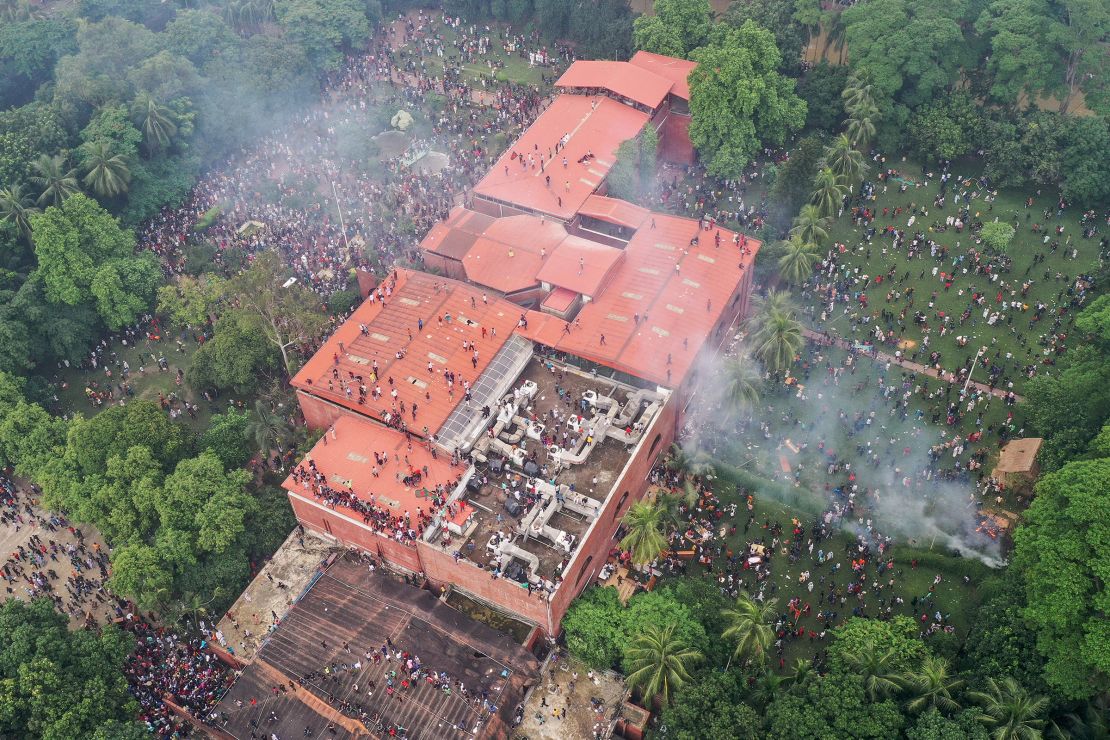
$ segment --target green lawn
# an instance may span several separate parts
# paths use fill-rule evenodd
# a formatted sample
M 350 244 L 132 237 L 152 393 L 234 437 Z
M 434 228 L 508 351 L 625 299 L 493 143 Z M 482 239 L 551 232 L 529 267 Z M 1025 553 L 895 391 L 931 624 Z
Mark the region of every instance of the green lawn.
M 938 177 L 926 177 L 916 165 L 897 162 L 900 177 L 909 187 L 900 193 L 900 182 L 878 183 L 875 200 L 868 204 L 878 215 L 873 225 L 879 232 L 868 245 L 862 227 L 854 227 L 848 212 L 831 225 L 829 244 L 843 244 L 847 250 L 838 260 L 851 276 L 852 301 L 837 304 L 825 322 L 820 320 L 824 301 L 809 294 L 807 304 L 814 328 L 825 329 L 852 340 L 862 340 L 885 308 L 897 315 L 907 308 L 904 334 L 898 321 L 892 325 L 904 343 L 910 357 L 927 365 L 930 351 L 940 351 L 942 367 L 957 370 L 982 347 L 988 347 L 987 357 L 1004 370 L 1005 377 L 1020 395 L 1026 381 L 1026 367 L 1045 369 L 1044 360 L 1054 355 L 1046 346 L 1045 336 L 1053 332 L 1053 313 L 1072 300 L 1068 290 L 1078 275 L 1096 270 L 1098 263 L 1098 239 L 1082 239 L 1079 208 L 1068 209 L 1057 219 L 1055 193 L 1002 191 L 990 202 L 990 192 L 974 183 L 951 181 L 943 208 L 933 207 L 940 185 Z M 972 261 L 970 249 L 985 250 L 968 231 L 938 230 L 957 209 L 952 200 L 953 192 L 963 190 L 970 196 L 971 219 L 986 222 L 996 219 L 1016 226 L 1016 236 L 1007 251 L 1013 266 L 996 281 L 968 269 Z M 906 246 L 893 251 L 890 239 L 880 235 L 886 225 L 904 229 L 916 209 L 915 223 L 907 232 L 925 230 L 928 238 L 950 249 L 946 260 L 930 258 L 928 249 L 911 261 L 906 258 Z M 992 327 L 983 316 L 984 308 L 993 313 L 1000 310 L 999 293 L 1003 302 L 1021 301 L 1028 309 L 1004 312 Z M 979 175 L 979 166 L 972 163 L 955 165 L 953 173 L 966 179 Z M 1039 321 L 1033 321 L 1037 302 L 1043 302 L 1049 309 Z M 971 295 L 977 290 L 987 297 L 984 305 L 972 306 Z M 1062 318 L 1061 331 L 1067 332 L 1075 311 L 1070 309 Z M 911 321 L 915 310 L 926 314 L 925 327 Z M 941 337 L 939 332 L 944 316 L 950 317 L 948 333 Z M 941 273 L 955 275 L 947 291 Z M 868 307 L 860 307 L 856 295 L 867 294 Z M 960 315 L 971 307 L 971 316 L 961 326 Z M 1051 231 L 1048 246 L 1043 243 L 1045 226 Z M 1033 207 L 1025 208 L 1025 198 L 1034 195 Z M 968 337 L 965 347 L 957 346 L 958 336 Z M 1033 266 L 1034 256 L 1043 255 L 1045 262 Z M 1031 284 L 1025 296 L 1020 295 L 1024 281 Z M 912 307 L 904 292 L 913 288 Z M 1045 220 L 1043 210 L 1051 206 L 1052 214 Z M 1064 233 L 1057 237 L 1054 228 L 1063 225 Z M 987 374 L 980 368 L 977 379 L 986 380 Z M 1051 249 L 1053 239 L 1061 243 L 1054 253 Z M 883 284 L 875 284 L 876 276 L 884 276 Z M 926 335 L 930 338 L 927 350 L 922 346 Z M 1032 231 L 1035 224 L 1041 224 L 1041 233 Z M 894 280 L 885 279 L 893 270 Z M 869 316 L 871 324 L 860 323 Z

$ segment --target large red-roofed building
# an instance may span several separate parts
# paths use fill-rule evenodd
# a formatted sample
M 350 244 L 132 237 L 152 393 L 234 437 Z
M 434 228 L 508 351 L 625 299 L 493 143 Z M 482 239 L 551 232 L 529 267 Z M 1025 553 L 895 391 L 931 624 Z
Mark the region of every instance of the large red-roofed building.
M 650 125 L 659 129 L 664 151 L 688 151 L 688 62 L 639 52 L 630 62 L 576 62 L 556 84 L 563 91 L 457 207 L 425 236 L 420 249 L 434 275 L 400 268 L 388 275 L 293 379 L 308 424 L 328 431 L 284 483 L 302 525 L 492 606 L 554 635 L 570 602 L 592 581 L 609 557 L 622 516 L 645 492 L 651 467 L 672 442 L 705 370 L 747 307 L 758 241 L 707 222 L 658 213 L 608 195 L 605 182 L 619 144 Z

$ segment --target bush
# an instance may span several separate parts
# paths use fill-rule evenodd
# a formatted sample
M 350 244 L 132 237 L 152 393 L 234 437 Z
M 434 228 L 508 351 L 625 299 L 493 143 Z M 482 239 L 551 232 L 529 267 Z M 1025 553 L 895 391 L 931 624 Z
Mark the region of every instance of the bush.
M 998 221 L 985 223 L 980 232 L 981 239 L 990 247 L 998 251 L 1005 251 L 1008 247 L 1016 232 L 1013 226 L 1008 223 Z
M 220 206 L 213 206 L 204 213 L 197 221 L 193 228 L 194 232 L 202 232 L 212 226 L 220 215 L 221 211 Z

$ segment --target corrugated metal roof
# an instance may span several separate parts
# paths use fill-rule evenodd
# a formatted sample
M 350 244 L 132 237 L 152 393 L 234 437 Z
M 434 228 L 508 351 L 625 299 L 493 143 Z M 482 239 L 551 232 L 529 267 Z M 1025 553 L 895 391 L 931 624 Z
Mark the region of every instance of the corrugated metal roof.
M 651 212 L 647 209 L 620 199 L 596 195 L 592 195 L 585 200 L 578 214 L 633 229 L 637 229 L 650 218 Z
M 618 249 L 582 238 L 570 236 L 559 245 L 538 272 L 537 277 L 539 281 L 571 290 L 575 293 L 593 297 L 598 293 L 610 275 L 614 266 L 621 260 L 622 251 Z

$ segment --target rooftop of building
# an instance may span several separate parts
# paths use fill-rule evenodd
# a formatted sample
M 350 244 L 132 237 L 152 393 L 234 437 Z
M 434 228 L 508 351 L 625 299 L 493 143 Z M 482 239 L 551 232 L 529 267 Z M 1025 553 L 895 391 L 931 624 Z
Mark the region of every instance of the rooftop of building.
M 485 422 L 495 434 L 479 434 L 468 451 L 476 467 L 465 492 L 471 517 L 464 528 L 442 528 L 428 535 L 429 541 L 484 568 L 492 569 L 500 554 L 495 548 L 496 540 L 507 540 L 535 558 L 535 572 L 539 579 L 553 582 L 564 569 L 601 508 L 643 434 L 654 418 L 646 408 L 662 396 L 596 377 L 591 374 L 538 355 L 531 360 L 513 384 L 513 390 L 530 387 L 535 391 L 511 415 L 523 423 L 499 423 L 496 409 Z M 543 498 L 550 500 L 558 488 L 567 501 L 544 518 L 543 526 L 533 529 L 533 514 Z M 592 446 L 582 444 L 590 433 L 591 425 L 597 440 Z M 582 406 L 582 398 L 601 400 Z M 567 451 L 556 456 L 554 445 Z
M 418 538 L 422 530 L 421 517 L 431 519 L 441 513 L 446 499 L 457 486 L 466 470 L 466 466 L 452 465 L 450 456 L 434 452 L 430 444 L 374 422 L 345 415 L 337 419 L 282 484 L 288 491 L 339 510 L 361 522 L 370 511 L 386 514 L 392 519 L 407 515 Z M 464 520 L 467 515 L 467 506 L 452 508 L 446 515 L 448 520 Z M 385 527 L 386 536 L 392 536 L 394 527 Z
M 657 54 L 645 51 L 639 51 L 629 60 L 630 64 L 650 71 L 671 81 L 672 85 L 669 92 L 678 97 L 688 101 L 690 97 L 688 78 L 691 71 L 696 68 L 697 63 L 692 61 Z
M 571 220 L 602 182 L 615 162 L 617 149 L 622 142 L 637 135 L 650 118 L 647 113 L 604 96 L 560 95 L 552 103 L 501 157 L 493 167 L 473 189 L 475 195 L 536 213 L 545 213 L 562 220 Z M 561 164 L 565 157 L 567 166 Z
M 405 584 L 379 570 L 370 573 L 364 559 L 347 552 L 334 560 L 269 636 L 253 662 L 247 665 L 214 711 L 228 718 L 217 727 L 235 738 L 248 738 L 261 731 L 264 736 L 326 738 L 387 737 L 391 727 L 402 727 L 413 740 L 456 740 L 507 736 L 513 714 L 528 687 L 539 679 L 539 664 L 533 656 L 510 638 L 463 615 L 430 593 Z M 425 669 L 446 674 L 451 682 L 449 693 L 422 679 L 406 689 L 400 688 L 401 675 L 395 679 L 395 691 L 387 692 L 389 671 L 405 672 L 400 661 L 367 658 L 390 648 L 417 658 Z M 483 709 L 482 692 L 488 692 L 488 711 Z M 273 687 L 282 684 L 287 688 L 274 694 Z M 466 696 L 458 689 L 457 680 L 466 687 Z
M 679 385 L 691 368 L 700 348 L 726 309 L 746 270 L 751 269 L 760 242 L 746 238 L 746 254 L 734 244 L 734 232 L 722 228 L 705 229 L 695 220 L 656 213 L 636 231 L 623 251 L 624 257 L 603 291 L 584 306 L 572 323 L 535 311 L 528 311 L 528 328 L 518 329 L 518 333 L 544 345 L 668 387 Z
M 555 83 L 556 88 L 569 90 L 582 89 L 588 90 L 601 89 L 654 110 L 662 103 L 673 87 L 673 79 L 660 75 L 648 67 L 621 61 L 593 60 L 576 60 Z
M 334 333 L 295 376 L 291 385 L 324 400 L 395 426 L 403 422 L 408 430 L 422 436 L 435 432 L 463 399 L 463 380 L 473 381 L 488 366 L 511 335 L 522 313 L 518 306 L 495 296 L 488 296 L 478 287 L 420 272 L 399 269 L 378 288 L 383 299 L 369 298 Z M 455 373 L 454 385 L 449 392 L 445 372 Z M 364 400 L 360 403 L 360 386 L 367 388 Z M 378 362 L 377 382 L 374 378 L 373 363 Z M 374 398 L 375 386 L 381 389 L 380 397 Z

